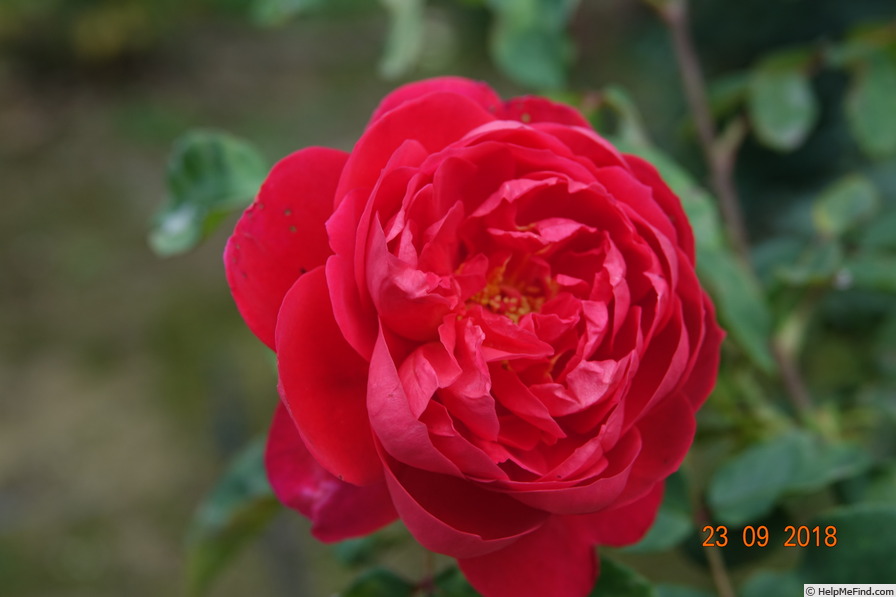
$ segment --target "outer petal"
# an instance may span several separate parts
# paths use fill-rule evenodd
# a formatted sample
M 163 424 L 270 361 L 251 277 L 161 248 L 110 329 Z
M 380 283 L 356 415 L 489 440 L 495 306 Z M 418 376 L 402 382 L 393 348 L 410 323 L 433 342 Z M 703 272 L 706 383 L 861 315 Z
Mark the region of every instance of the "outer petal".
M 382 170 L 396 150 L 409 139 L 417 140 L 427 152 L 434 153 L 444 148 L 478 126 L 494 120 L 493 116 L 481 105 L 465 96 L 447 92 L 435 92 L 403 103 L 373 121 L 354 147 L 336 191 L 337 200 L 353 189 L 372 189 L 381 175 Z
M 332 210 L 334 192 L 348 155 L 340 151 L 319 147 L 311 147 L 294 153 L 277 163 L 262 186 L 256 199 L 242 216 L 226 246 L 224 257 L 227 279 L 238 308 L 250 329 L 269 347 L 274 348 L 274 333 L 277 317 L 283 298 L 300 274 L 321 265 L 331 253 L 324 224 Z
M 624 506 L 606 510 L 591 514 L 572 517 L 570 522 L 580 527 L 595 544 L 619 547 L 632 544 L 640 540 L 653 524 L 660 506 L 664 491 L 664 482 L 659 482 L 642 498 Z
M 585 597 L 591 591 L 597 576 L 597 563 L 592 544 L 586 535 L 576 526 L 575 517 L 551 517 L 540 529 L 518 540 L 507 548 L 481 556 L 459 560 L 460 567 L 472 586 L 484 595 L 491 597 Z
M 510 497 L 483 489 L 473 482 L 455 477 L 428 472 L 406 466 L 386 456 L 386 481 L 395 506 L 407 528 L 422 545 L 428 549 L 454 557 L 474 557 L 505 548 L 541 527 L 548 517 L 546 513 L 523 505 Z
M 397 516 L 383 480 L 360 487 L 341 481 L 318 464 L 305 446 L 287 410 L 281 402 L 275 412 L 265 454 L 265 464 L 272 487 L 279 500 L 287 506 L 299 511 L 312 521 L 312 534 L 321 541 L 330 542 L 366 535 L 395 520 Z
M 310 452 L 322 466 L 341 479 L 360 485 L 368 484 L 382 477 L 382 466 L 374 446 L 366 409 L 367 365 L 344 339 L 334 319 L 323 266 L 303 276 L 295 283 L 284 299 L 276 331 L 276 345 L 282 397 Z
M 491 112 L 495 112 L 501 104 L 501 100 L 488 84 L 460 77 L 446 76 L 410 83 L 398 88 L 385 97 L 374 112 L 370 120 L 371 124 L 388 112 L 404 103 L 430 93 L 439 92 L 449 92 L 462 95 L 474 101 Z
M 511 99 L 503 103 L 496 115 L 499 119 L 515 120 L 528 123 L 550 122 L 582 127 L 591 128 L 587 120 L 576 110 L 570 106 L 552 101 L 536 96 L 524 96 Z

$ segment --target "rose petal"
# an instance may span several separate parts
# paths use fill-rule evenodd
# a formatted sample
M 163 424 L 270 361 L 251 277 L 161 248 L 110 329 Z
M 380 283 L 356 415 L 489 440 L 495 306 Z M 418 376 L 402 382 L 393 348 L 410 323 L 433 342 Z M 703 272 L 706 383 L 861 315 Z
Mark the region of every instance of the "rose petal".
M 405 103 L 434 92 L 443 92 L 452 93 L 464 96 L 474 101 L 490 112 L 496 112 L 501 104 L 501 100 L 488 84 L 460 77 L 446 76 L 411 83 L 401 86 L 386 96 L 373 113 L 368 127 L 385 114 Z
M 652 525 L 655 519 L 662 500 L 664 489 L 664 481 L 655 484 L 649 492 L 640 499 L 620 507 L 603 510 L 596 513 L 570 517 L 570 523 L 582 528 L 593 543 L 617 547 L 633 544 L 641 539 Z
M 500 119 L 516 120 L 526 123 L 532 123 L 549 122 L 581 127 L 590 128 L 588 121 L 575 109 L 570 106 L 548 100 L 542 97 L 534 96 L 523 96 L 508 100 L 502 104 L 496 115 Z
M 503 548 L 540 527 L 548 517 L 546 513 L 523 505 L 513 499 L 502 494 L 485 490 L 470 481 L 451 476 L 432 473 L 404 465 L 385 455 L 387 484 L 395 506 L 407 528 L 425 548 L 457 558 L 477 556 Z
M 482 594 L 491 597 L 584 597 L 590 593 L 596 579 L 598 567 L 592 543 L 576 524 L 575 517 L 555 517 L 551 518 L 538 530 L 518 540 L 508 547 L 482 556 L 459 559 L 459 566 L 473 587 Z
M 360 487 L 341 481 L 318 464 L 306 447 L 285 406 L 281 402 L 276 410 L 268 439 L 265 455 L 265 464 L 274 493 L 283 504 L 299 511 L 312 521 L 311 533 L 321 541 L 330 542 L 366 535 L 395 520 L 397 516 L 384 480 L 377 481 L 370 485 Z
M 273 349 L 275 344 L 274 333 L 277 317 L 283 298 L 300 274 L 321 265 L 331 253 L 324 224 L 332 210 L 334 190 L 349 154 L 328 148 L 312 147 L 295 152 L 277 163 L 262 186 L 256 199 L 241 217 L 227 244 L 224 255 L 227 279 L 238 308 L 250 329 L 266 344 Z
M 400 104 L 372 122 L 355 146 L 347 162 L 335 196 L 340 196 L 354 189 L 372 189 L 393 152 L 407 140 L 412 139 L 419 141 L 426 150 L 433 153 L 464 136 L 469 131 L 494 119 L 486 109 L 474 101 L 456 93 L 435 92 Z
M 309 450 L 322 466 L 341 479 L 360 485 L 368 484 L 381 477 L 382 467 L 375 449 L 366 410 L 367 365 L 344 339 L 334 319 L 323 267 L 319 267 L 300 278 L 285 296 L 276 329 L 276 345 L 283 398 Z

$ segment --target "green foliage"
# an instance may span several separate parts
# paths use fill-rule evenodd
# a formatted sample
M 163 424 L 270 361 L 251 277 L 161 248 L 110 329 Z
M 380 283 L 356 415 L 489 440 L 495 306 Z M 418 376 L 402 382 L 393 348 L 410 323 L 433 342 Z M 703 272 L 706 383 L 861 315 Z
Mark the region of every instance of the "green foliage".
M 342 592 L 340 597 L 411 597 L 415 591 L 415 586 L 393 573 L 383 568 L 375 568 L 364 573 L 355 580 L 348 589 Z
M 387 78 L 393 79 L 405 75 L 412 70 L 420 56 L 423 42 L 423 26 L 424 0 L 380 0 L 381 4 L 386 8 L 390 16 L 390 26 L 385 48 L 379 66 L 381 74 Z
M 870 181 L 860 175 L 852 174 L 839 180 L 827 188 L 816 200 L 813 206 L 813 223 L 818 233 L 824 237 L 839 237 L 864 222 L 870 219 L 879 207 L 880 199 L 877 191 Z
M 761 142 L 774 149 L 785 151 L 793 150 L 803 143 L 817 120 L 819 112 L 818 103 L 813 93 L 809 79 L 809 67 L 813 57 L 802 50 L 774 55 L 765 59 L 752 70 L 748 90 L 749 109 L 755 132 Z
M 479 594 L 472 588 L 458 568 L 454 567 L 449 567 L 436 576 L 433 582 L 434 588 L 432 593 L 433 597 L 478 597 Z
M 841 443 L 827 443 L 822 439 L 804 431 L 792 431 L 751 446 L 727 461 L 713 476 L 708 487 L 707 499 L 717 521 L 731 525 L 745 524 L 768 514 L 783 496 L 791 493 L 815 491 L 837 481 L 849 478 L 865 471 L 871 464 L 868 454 L 859 447 Z
M 600 572 L 598 580 L 592 592 L 590 597 L 655 597 L 657 591 L 645 578 L 630 568 L 607 557 L 603 556 L 600 560 Z
M 487 4 L 494 14 L 490 45 L 492 58 L 505 74 L 521 85 L 541 90 L 559 89 L 565 85 L 566 72 L 573 55 L 572 45 L 566 34 L 567 24 L 578 4 L 578 0 L 488 0 Z
M 264 441 L 258 440 L 248 446 L 238 455 L 200 506 L 192 522 L 187 539 L 187 582 L 190 595 L 202 595 L 245 544 L 257 536 L 280 509 L 279 503 L 274 496 L 268 483 L 263 463 Z
M 194 130 L 176 141 L 168 166 L 169 200 L 156 215 L 149 237 L 150 246 L 159 256 L 170 256 L 190 250 L 212 231 L 225 215 L 248 206 L 266 176 L 268 167 L 259 153 L 249 144 L 226 133 Z
M 805 578 L 817 583 L 884 583 L 893 582 L 895 572 L 893 555 L 896 551 L 896 505 L 861 505 L 838 509 L 814 520 L 811 527 L 830 528 L 836 529 L 836 546 L 815 546 L 807 549 L 800 570 Z

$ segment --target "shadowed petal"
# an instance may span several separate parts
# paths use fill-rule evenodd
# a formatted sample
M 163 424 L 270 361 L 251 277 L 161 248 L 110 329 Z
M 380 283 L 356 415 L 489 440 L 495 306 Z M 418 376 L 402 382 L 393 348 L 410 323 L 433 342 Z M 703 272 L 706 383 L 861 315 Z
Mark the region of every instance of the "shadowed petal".
M 366 535 L 395 520 L 397 516 L 384 481 L 380 479 L 372 484 L 360 487 L 341 481 L 319 465 L 307 449 L 283 403 L 277 406 L 268 440 L 265 456 L 265 464 L 271 484 L 277 497 L 285 506 L 298 510 L 312 521 L 312 534 L 321 541 L 330 542 Z

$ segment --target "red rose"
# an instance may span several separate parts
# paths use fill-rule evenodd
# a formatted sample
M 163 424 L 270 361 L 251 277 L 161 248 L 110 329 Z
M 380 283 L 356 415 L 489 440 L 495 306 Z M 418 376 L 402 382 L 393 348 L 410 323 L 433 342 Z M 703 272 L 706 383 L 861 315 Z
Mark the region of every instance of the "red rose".
M 637 541 L 652 523 L 662 496 L 664 479 L 678 468 L 694 437 L 694 415 L 715 383 L 722 332 L 694 271 L 694 238 L 679 201 L 646 161 L 615 151 L 574 109 L 533 96 L 502 102 L 487 85 L 458 78 L 440 78 L 402 86 L 383 100 L 351 153 L 315 147 L 296 152 L 278 163 L 237 226 L 225 253 L 228 280 L 240 311 L 253 332 L 278 354 L 281 402 L 269 437 L 266 461 L 271 483 L 280 500 L 311 518 L 315 536 L 329 542 L 368 533 L 399 517 L 424 547 L 456 558 L 472 586 L 488 597 L 574 597 L 588 594 L 597 576 L 594 545 L 623 545 Z

